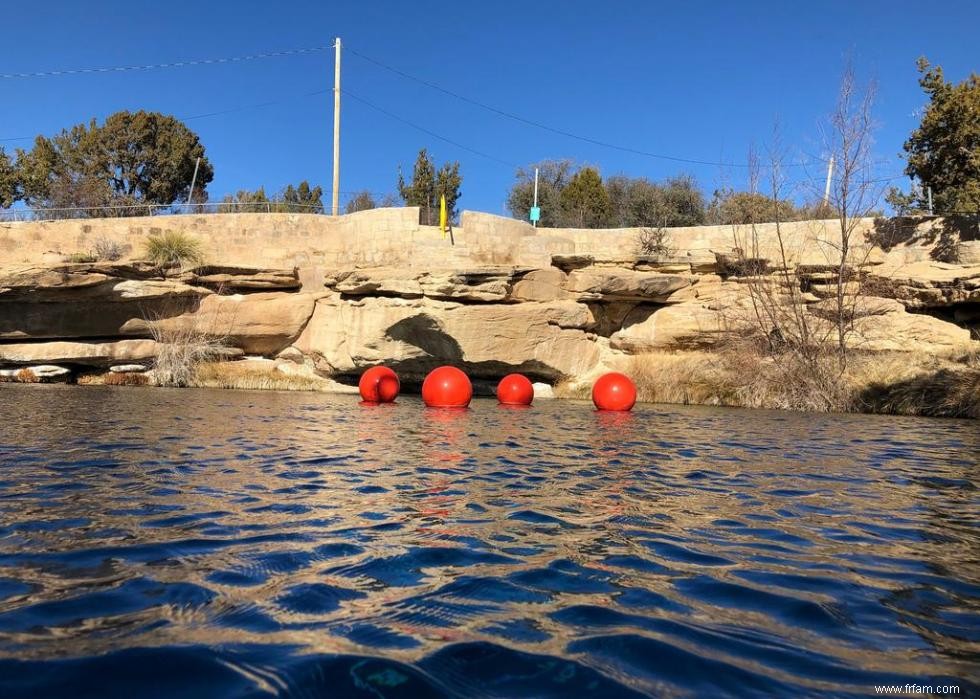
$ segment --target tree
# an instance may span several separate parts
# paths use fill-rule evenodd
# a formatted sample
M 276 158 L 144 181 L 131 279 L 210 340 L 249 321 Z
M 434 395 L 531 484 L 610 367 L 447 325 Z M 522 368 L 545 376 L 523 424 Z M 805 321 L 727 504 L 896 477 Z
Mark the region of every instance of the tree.
M 174 117 L 152 112 L 139 111 L 134 113 L 122 111 L 108 117 L 100 127 L 94 119 L 87 124 L 79 124 L 51 138 L 38 136 L 31 151 L 18 150 L 17 163 L 24 199 L 32 206 L 77 207 L 148 203 L 167 205 L 187 200 L 197 158 L 201 158 L 194 195 L 196 201 L 204 201 L 206 185 L 213 179 L 213 170 L 197 135 Z
M 770 196 L 757 192 L 737 192 L 731 189 L 723 189 L 714 191 L 713 199 L 707 210 L 706 221 L 713 225 L 739 225 L 779 221 L 784 222 L 802 220 L 806 218 L 807 212 L 805 208 L 799 208 L 789 199 L 775 200 Z
M 19 199 L 19 187 L 18 183 L 17 172 L 12 161 L 3 148 L 0 148 L 0 208 L 9 208 L 13 203 Z
M 270 201 L 262 186 L 257 189 L 253 191 L 245 190 L 240 190 L 234 195 L 226 195 L 218 206 L 217 213 L 247 213 L 266 212 L 271 210 Z
M 276 197 L 277 205 L 273 210 L 281 212 L 310 213 L 317 213 L 322 214 L 324 210 L 322 202 L 322 190 L 320 186 L 311 187 L 308 181 L 304 180 L 295 187 L 289 185 Z
M 516 175 L 517 182 L 513 185 L 508 195 L 507 202 L 508 209 L 514 217 L 525 221 L 529 219 L 529 214 L 534 201 L 534 174 L 536 167 L 539 171 L 538 204 L 541 210 L 539 225 L 546 227 L 555 227 L 561 225 L 561 206 L 560 199 L 561 193 L 576 171 L 576 167 L 570 159 L 542 161 L 517 170 Z
M 585 228 L 602 228 L 609 224 L 611 217 L 611 206 L 608 193 L 603 186 L 601 178 L 597 170 L 591 167 L 585 167 L 578 171 L 560 193 L 561 217 L 563 225 Z
M 371 192 L 365 190 L 357 193 L 347 204 L 344 212 L 348 214 L 360 211 L 369 210 L 377 208 L 377 204 Z
M 452 219 L 456 220 L 458 213 L 456 205 L 461 195 L 460 188 L 462 179 L 459 173 L 459 162 L 444 163 L 437 172 L 433 161 L 424 147 L 419 152 L 414 166 L 411 184 L 406 183 L 400 170 L 398 177 L 398 193 L 407 206 L 420 206 L 420 222 L 424 225 L 437 225 L 439 217 L 440 197 L 445 194 L 448 210 Z
M 700 225 L 705 221 L 704 199 L 695 181 L 691 176 L 680 176 L 668 179 L 660 183 L 655 183 L 645 178 L 631 178 L 621 175 L 608 178 L 606 188 L 611 204 L 612 224 L 621 227 L 668 227 Z
M 975 73 L 959 84 L 946 82 L 941 66 L 931 67 L 926 58 L 920 58 L 917 63 L 920 74 L 919 84 L 930 99 L 918 128 L 914 130 L 903 146 L 907 157 L 906 174 L 918 180 L 921 185 L 918 195 L 909 198 L 906 203 L 921 210 L 927 206 L 923 194 L 925 188 L 931 188 L 934 208 L 941 213 L 980 211 L 980 77 Z M 902 203 L 893 191 L 888 200 L 894 205 Z

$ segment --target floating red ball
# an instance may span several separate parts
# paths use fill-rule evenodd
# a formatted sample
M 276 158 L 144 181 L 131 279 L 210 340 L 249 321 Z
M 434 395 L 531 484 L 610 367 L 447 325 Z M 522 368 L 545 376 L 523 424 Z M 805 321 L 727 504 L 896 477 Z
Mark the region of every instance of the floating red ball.
M 632 409 L 636 401 L 637 395 L 636 388 L 632 380 L 624 374 L 616 372 L 610 372 L 600 377 L 593 386 L 592 399 L 597 409 L 612 411 L 628 411 Z
M 499 381 L 496 391 L 497 398 L 500 403 L 506 405 L 530 405 L 534 397 L 534 391 L 532 383 L 528 378 L 521 374 L 515 373 L 506 376 Z
M 394 401 L 400 390 L 400 382 L 397 375 L 392 369 L 382 366 L 377 366 L 364 371 L 359 381 L 359 391 L 363 401 L 371 403 L 388 403 Z
M 426 377 L 422 386 L 422 397 L 424 402 L 428 407 L 443 408 L 464 408 L 468 406 L 472 397 L 472 385 L 466 374 L 458 368 L 450 366 L 441 366 L 430 372 Z

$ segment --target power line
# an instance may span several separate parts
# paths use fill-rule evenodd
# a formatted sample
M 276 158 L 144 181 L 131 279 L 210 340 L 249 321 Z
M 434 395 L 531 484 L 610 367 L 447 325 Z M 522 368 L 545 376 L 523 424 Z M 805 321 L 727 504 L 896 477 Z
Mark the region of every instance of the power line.
M 0 73 L 0 79 L 21 79 L 50 77 L 85 74 L 142 71 L 160 69 L 179 68 L 204 65 L 223 64 L 243 62 L 269 58 L 299 55 L 319 52 L 332 48 L 331 46 L 317 46 L 236 56 L 136 65 L 101 67 L 90 67 L 45 71 L 13 73 Z
M 405 72 L 347 47 L 348 52 L 364 60 L 401 77 L 418 83 L 452 97 L 506 118 L 549 132 L 591 144 L 637 155 L 676 162 L 712 166 L 749 168 L 750 164 L 740 163 L 711 161 L 679 157 L 645 151 L 603 141 L 571 132 L 520 116 L 466 96 L 414 75 Z M 801 166 L 805 163 L 791 163 L 792 166 Z
M 354 94 L 345 88 L 340 91 L 345 95 L 395 120 L 407 125 L 439 140 L 443 141 L 461 149 L 511 168 L 517 169 L 520 166 L 467 146 L 439 134 L 397 115 Z

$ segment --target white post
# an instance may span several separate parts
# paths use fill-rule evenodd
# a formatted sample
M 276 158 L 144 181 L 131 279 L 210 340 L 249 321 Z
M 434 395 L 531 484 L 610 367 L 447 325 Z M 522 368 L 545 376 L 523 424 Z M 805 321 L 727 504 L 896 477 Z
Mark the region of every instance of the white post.
M 534 201 L 533 206 L 537 209 L 538 203 L 538 180 L 539 170 L 536 166 L 535 170 L 534 187 Z M 537 227 L 537 220 L 532 221 L 533 227 Z
M 339 188 L 340 166 L 340 116 L 341 94 L 340 89 L 341 67 L 341 38 L 337 37 L 335 43 L 335 60 L 334 113 L 333 152 L 333 181 L 332 204 L 332 215 L 337 216 L 339 212 Z
M 823 200 L 825 206 L 829 204 L 830 191 L 834 164 L 834 156 L 832 155 L 829 160 Z
M 200 161 L 200 156 L 196 160 L 196 161 L 189 193 L 187 202 L 188 206 L 189 212 L 193 212 L 193 209 L 191 207 L 194 189 L 198 172 Z

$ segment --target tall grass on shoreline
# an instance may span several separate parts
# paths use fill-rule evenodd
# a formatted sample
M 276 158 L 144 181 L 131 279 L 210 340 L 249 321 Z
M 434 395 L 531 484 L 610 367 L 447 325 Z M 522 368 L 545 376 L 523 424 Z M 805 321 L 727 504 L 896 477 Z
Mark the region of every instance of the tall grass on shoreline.
M 312 375 L 286 373 L 275 367 L 268 368 L 251 365 L 247 362 L 207 362 L 196 365 L 188 385 L 193 387 L 250 390 L 313 391 L 330 391 L 334 386 L 333 382 L 318 376 Z
M 845 370 L 840 371 L 833 355 L 819 362 L 817 373 L 809 372 L 809 366 L 777 361 L 770 357 L 745 351 L 724 350 L 715 352 L 650 353 L 629 358 L 624 369 L 636 382 L 640 400 L 651 402 L 714 405 L 819 412 L 859 412 L 930 416 L 980 418 L 980 359 L 976 353 L 942 357 L 919 353 L 855 353 Z M 563 397 L 572 397 L 566 387 L 558 393 Z

